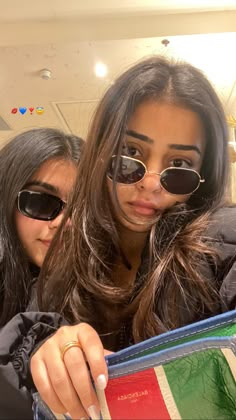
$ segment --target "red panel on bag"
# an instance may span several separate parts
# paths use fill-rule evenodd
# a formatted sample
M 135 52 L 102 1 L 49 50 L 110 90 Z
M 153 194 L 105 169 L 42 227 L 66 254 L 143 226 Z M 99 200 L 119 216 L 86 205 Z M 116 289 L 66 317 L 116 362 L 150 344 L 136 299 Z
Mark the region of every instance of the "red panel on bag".
M 105 392 L 107 403 L 110 413 L 112 419 L 126 420 L 133 419 L 131 420 L 158 419 L 165 420 L 170 419 L 170 417 L 161 393 L 155 372 L 152 368 L 144 371 L 128 375 L 127 376 L 114 379 L 109 379 Z

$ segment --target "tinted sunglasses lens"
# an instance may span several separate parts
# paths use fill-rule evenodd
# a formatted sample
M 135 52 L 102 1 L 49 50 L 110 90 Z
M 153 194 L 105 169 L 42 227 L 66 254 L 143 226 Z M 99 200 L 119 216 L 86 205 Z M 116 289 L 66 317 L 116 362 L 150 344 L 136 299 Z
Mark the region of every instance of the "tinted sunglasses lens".
M 173 194 L 180 195 L 190 194 L 198 188 L 200 180 L 199 175 L 194 171 L 189 170 L 185 169 L 170 168 L 170 169 L 165 170 L 161 176 L 161 184 L 165 190 Z
M 139 181 L 144 177 L 145 173 L 145 168 L 142 164 L 141 162 L 132 159 L 128 157 L 121 156 L 119 160 L 117 172 L 116 177 L 116 182 L 126 184 L 131 184 L 135 183 Z M 117 157 L 112 157 L 110 168 L 108 172 L 108 177 L 112 179 L 114 178 L 115 172 L 115 168 L 117 161 Z
M 51 220 L 55 218 L 60 212 L 63 206 L 63 202 L 57 197 L 49 194 L 43 193 L 25 191 L 21 191 L 19 195 L 18 205 L 20 210 L 24 215 L 35 219 L 42 220 Z

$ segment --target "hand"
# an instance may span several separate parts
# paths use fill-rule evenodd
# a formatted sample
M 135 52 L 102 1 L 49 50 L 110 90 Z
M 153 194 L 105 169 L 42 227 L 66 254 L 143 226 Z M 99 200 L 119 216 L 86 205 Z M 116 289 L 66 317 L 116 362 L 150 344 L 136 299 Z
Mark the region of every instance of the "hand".
M 103 355 L 110 353 L 105 351 L 98 335 L 94 329 L 86 323 L 82 323 L 75 326 L 68 326 L 62 327 L 41 346 L 34 355 L 31 360 L 31 371 L 34 383 L 42 398 L 53 412 L 60 413 L 69 413 L 72 418 L 77 419 L 86 418 L 99 419 L 100 407 L 92 384 L 88 366 L 89 365 L 93 379 L 97 387 L 101 389 L 105 389 L 108 378 L 107 366 Z M 63 358 L 61 350 L 66 342 L 77 341 L 81 347 L 71 347 L 65 352 Z

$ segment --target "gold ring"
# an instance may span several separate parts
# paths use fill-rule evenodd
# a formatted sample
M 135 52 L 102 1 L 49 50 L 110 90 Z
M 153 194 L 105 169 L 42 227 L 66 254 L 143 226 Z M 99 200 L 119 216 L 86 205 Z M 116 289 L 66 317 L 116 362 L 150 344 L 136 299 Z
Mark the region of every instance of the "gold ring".
M 73 347 L 77 347 L 81 349 L 82 351 L 82 348 L 79 342 L 77 341 L 69 341 L 67 342 L 62 346 L 61 351 L 61 355 L 63 362 L 64 360 L 64 356 L 67 351 L 68 350 Z

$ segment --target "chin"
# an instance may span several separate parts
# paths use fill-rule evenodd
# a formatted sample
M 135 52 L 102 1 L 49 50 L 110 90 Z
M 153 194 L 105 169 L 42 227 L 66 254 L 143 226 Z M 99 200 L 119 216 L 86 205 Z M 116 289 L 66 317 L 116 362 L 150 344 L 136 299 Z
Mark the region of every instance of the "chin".
M 149 222 L 151 223 L 143 222 L 139 221 L 138 223 L 131 223 L 124 219 L 123 218 L 120 222 L 120 223 L 124 229 L 125 228 L 130 231 L 140 233 L 146 233 L 150 231 L 152 226 L 157 222 L 155 221 Z
M 42 265 L 43 265 L 44 259 L 45 257 L 41 258 L 37 258 L 33 260 L 33 264 L 35 265 L 41 269 Z

